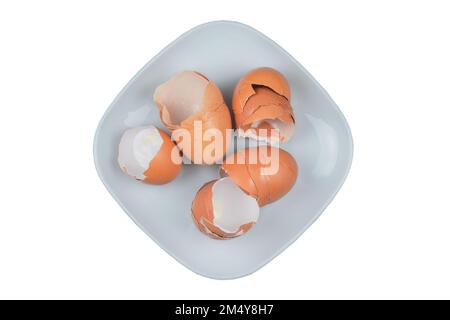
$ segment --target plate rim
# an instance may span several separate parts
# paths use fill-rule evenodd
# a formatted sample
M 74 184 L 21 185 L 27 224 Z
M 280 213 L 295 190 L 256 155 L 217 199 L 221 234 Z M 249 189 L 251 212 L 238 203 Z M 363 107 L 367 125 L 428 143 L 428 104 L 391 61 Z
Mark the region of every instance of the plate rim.
M 290 246 L 318 219 L 333 200 L 342 187 L 346 180 L 352 166 L 354 150 L 354 143 L 350 127 L 343 113 L 328 93 L 316 79 L 288 52 L 273 40 L 258 30 L 246 24 L 237 21 L 227 20 L 216 20 L 200 24 L 183 33 L 167 45 L 152 58 L 133 76 L 116 96 L 105 111 L 98 124 L 95 133 L 93 141 L 93 153 L 95 168 L 98 175 L 101 181 L 109 193 L 133 222 L 151 239 L 170 256 L 182 265 L 197 275 L 216 280 L 231 280 L 249 276 L 257 271 L 273 260 Z M 233 25 L 248 29 L 273 45 L 282 53 L 304 72 L 307 77 L 314 83 L 329 101 L 344 125 L 347 134 L 349 149 L 349 160 L 345 168 L 344 174 L 336 189 L 325 203 L 321 207 L 312 219 L 300 229 L 295 236 L 284 244 L 267 258 L 263 261 L 244 273 L 240 273 L 230 276 L 222 276 L 214 274 L 203 273 L 197 270 L 188 263 L 181 260 L 145 229 L 138 220 L 133 217 L 109 185 L 105 181 L 100 169 L 97 150 L 99 133 L 105 119 L 109 114 L 117 101 L 136 79 L 153 63 L 180 40 L 203 28 L 219 24 Z

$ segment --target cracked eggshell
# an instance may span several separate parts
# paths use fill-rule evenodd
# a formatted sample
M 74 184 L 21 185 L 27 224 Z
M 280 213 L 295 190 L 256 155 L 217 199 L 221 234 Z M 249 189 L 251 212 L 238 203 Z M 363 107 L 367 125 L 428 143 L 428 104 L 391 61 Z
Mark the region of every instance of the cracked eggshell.
M 182 160 L 179 151 L 166 133 L 154 126 L 137 127 L 126 130 L 122 136 L 119 144 L 118 161 L 120 167 L 124 173 L 140 181 L 152 184 L 164 184 L 173 180 L 180 173 Z
M 211 181 L 202 186 L 197 193 L 193 201 L 191 210 L 193 219 L 200 231 L 214 239 L 227 239 L 236 237 L 246 232 L 257 222 L 259 215 L 259 207 L 256 200 L 242 191 L 230 178 L 227 177 Z
M 170 79 L 156 88 L 154 95 L 154 100 L 160 111 L 160 117 L 162 122 L 172 133 L 173 140 L 179 145 L 181 140 L 177 134 L 177 130 L 188 130 L 191 142 L 188 148 L 185 141 L 180 148 L 185 156 L 196 164 L 211 164 L 219 160 L 222 160 L 228 149 L 230 138 L 230 133 L 226 130 L 232 128 L 231 118 L 229 110 L 225 103 L 221 92 L 214 82 L 198 72 L 192 71 L 184 71 L 175 75 Z M 213 159 L 211 160 L 195 157 L 194 146 L 198 145 L 201 146 L 201 155 L 203 155 L 203 151 L 212 141 L 203 141 L 203 135 L 209 129 L 214 129 L 218 130 L 224 139 L 221 147 L 213 148 Z M 194 130 L 194 125 L 197 120 L 201 125 L 201 131 L 199 135 Z
M 269 142 L 283 142 L 289 140 L 293 134 L 295 122 L 294 115 L 290 102 L 291 95 L 289 85 L 287 81 L 281 73 L 276 70 L 271 68 L 263 67 L 251 71 L 240 79 L 233 92 L 232 107 L 236 124 L 240 135 Z M 269 129 L 270 138 L 260 132 L 258 129 Z M 278 135 L 273 134 L 270 129 L 278 129 L 280 134 Z
M 260 206 L 266 205 L 279 199 L 289 192 L 296 182 L 298 174 L 298 167 L 294 158 L 285 150 L 271 146 L 260 146 L 242 149 L 226 158 L 221 167 L 221 176 L 227 176 L 245 192 L 249 195 L 255 198 Z M 270 169 L 271 161 L 276 161 L 276 157 L 273 156 L 273 152 L 278 152 L 278 170 L 274 171 L 273 174 L 266 175 L 263 169 Z

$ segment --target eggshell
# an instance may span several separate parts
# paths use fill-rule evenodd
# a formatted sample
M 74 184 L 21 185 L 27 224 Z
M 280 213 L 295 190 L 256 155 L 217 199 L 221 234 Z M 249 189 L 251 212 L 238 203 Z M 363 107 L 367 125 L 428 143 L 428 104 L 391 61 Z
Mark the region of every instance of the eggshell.
M 193 201 L 191 210 L 193 219 L 200 231 L 215 239 L 227 239 L 236 237 L 248 231 L 256 222 L 259 216 L 259 208 L 255 199 L 245 194 L 229 177 L 211 181 L 202 186 L 197 193 Z
M 279 199 L 289 192 L 294 185 L 296 181 L 298 173 L 298 169 L 296 161 L 287 151 L 271 146 L 260 146 L 258 147 L 245 148 L 226 158 L 221 168 L 221 175 L 230 177 L 243 191 L 255 198 L 260 206 L 266 205 Z M 274 174 L 266 175 L 262 169 L 269 169 L 270 165 L 269 159 L 274 152 L 278 152 L 278 169 Z M 246 160 L 237 163 L 238 158 Z M 251 162 L 251 159 L 256 159 L 256 161 Z M 277 161 L 275 155 L 273 161 Z
M 286 141 L 290 139 L 293 133 L 295 121 L 293 111 L 290 102 L 291 95 L 288 82 L 281 73 L 271 68 L 264 67 L 253 70 L 240 79 L 233 92 L 232 105 L 233 112 L 236 125 L 241 135 L 261 140 L 268 140 L 261 136 L 258 129 L 279 129 L 279 135 L 277 141 Z
M 147 126 L 143 127 L 139 127 L 126 130 L 121 139 L 119 147 L 118 163 L 122 170 L 128 175 L 136 179 L 147 183 L 160 185 L 172 181 L 180 173 L 182 160 L 179 151 L 168 135 L 161 130 L 153 126 Z
M 272 105 L 279 106 L 287 110 L 285 111 L 289 113 L 293 113 L 291 107 L 287 98 L 279 94 L 275 91 L 269 87 L 263 86 L 252 86 L 253 94 L 248 97 L 245 102 L 243 106 L 242 111 L 239 115 L 244 118 L 252 114 L 256 110 L 262 106 L 268 106 Z
M 196 164 L 212 164 L 218 160 L 222 160 L 228 149 L 231 133 L 228 129 L 232 128 L 230 112 L 224 101 L 222 94 L 220 90 L 215 83 L 200 73 L 193 71 L 184 71 L 175 75 L 166 82 L 157 87 L 154 93 L 154 100 L 160 111 L 160 117 L 162 122 L 172 133 L 172 138 L 180 148 L 185 156 Z M 211 129 L 216 129 L 221 134 L 222 144 L 211 151 L 212 159 L 207 159 L 203 158 L 203 153 L 211 142 L 203 139 L 204 133 Z M 179 137 L 184 131 L 190 134 L 190 144 Z M 201 124 L 201 130 L 195 131 L 195 121 Z M 196 146 L 199 146 L 199 152 L 196 157 Z

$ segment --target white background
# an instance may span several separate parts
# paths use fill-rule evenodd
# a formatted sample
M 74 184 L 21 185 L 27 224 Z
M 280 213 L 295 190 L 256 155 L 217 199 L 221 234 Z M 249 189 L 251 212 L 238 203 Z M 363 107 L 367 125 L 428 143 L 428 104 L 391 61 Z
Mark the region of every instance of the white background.
M 0 1 L 0 24 L 0 298 L 283 298 L 450 298 L 450 9 L 447 1 L 197 1 Z M 106 108 L 125 84 L 146 62 L 180 34 L 201 23 L 219 19 L 236 20 L 250 25 L 271 37 L 301 62 L 325 88 L 341 108 L 352 129 L 355 145 L 353 167 L 341 191 L 319 220 L 294 244 L 264 268 L 245 278 L 229 281 L 210 280 L 192 273 L 169 256 L 136 227 L 110 196 L 98 178 L 93 164 L 92 145 L 96 126 Z

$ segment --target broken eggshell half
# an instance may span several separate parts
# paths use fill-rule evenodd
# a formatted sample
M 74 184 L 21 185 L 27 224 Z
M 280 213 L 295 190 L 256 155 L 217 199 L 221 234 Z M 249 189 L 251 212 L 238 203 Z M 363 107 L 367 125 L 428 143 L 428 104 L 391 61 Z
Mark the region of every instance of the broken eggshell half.
M 157 87 L 154 93 L 154 100 L 160 111 L 161 122 L 172 132 L 172 138 L 186 157 L 196 164 L 212 164 L 219 160 L 222 160 L 227 151 L 230 138 L 232 125 L 230 113 L 220 90 L 215 83 L 200 73 L 193 71 L 184 71 L 175 75 L 170 79 Z
M 166 133 L 154 126 L 147 126 L 132 128 L 125 131 L 120 140 L 118 154 L 118 163 L 123 172 L 137 180 L 152 184 L 164 184 L 173 180 L 180 173 L 182 165 L 182 159 L 179 151 Z
M 256 199 L 259 205 L 263 206 L 273 202 L 279 199 L 289 192 L 296 182 L 298 174 L 298 167 L 296 162 L 292 155 L 285 150 L 272 146 L 257 146 L 242 149 L 227 157 L 221 167 L 220 174 L 223 177 L 228 177 L 245 192 Z
M 193 219 L 200 231 L 212 238 L 217 239 L 228 239 L 236 237 L 246 232 L 257 222 L 259 215 L 259 207 L 257 201 L 252 197 L 243 192 L 228 176 L 220 179 L 211 181 L 202 186 L 197 193 L 193 201 L 191 210 Z
M 249 137 L 254 139 L 271 143 L 276 143 L 288 141 L 294 133 L 295 121 L 294 114 L 290 103 L 291 95 L 289 85 L 285 78 L 281 73 L 274 69 L 266 67 L 262 67 L 251 71 L 242 77 L 237 84 L 234 90 L 232 100 L 232 106 L 235 122 L 240 136 Z

